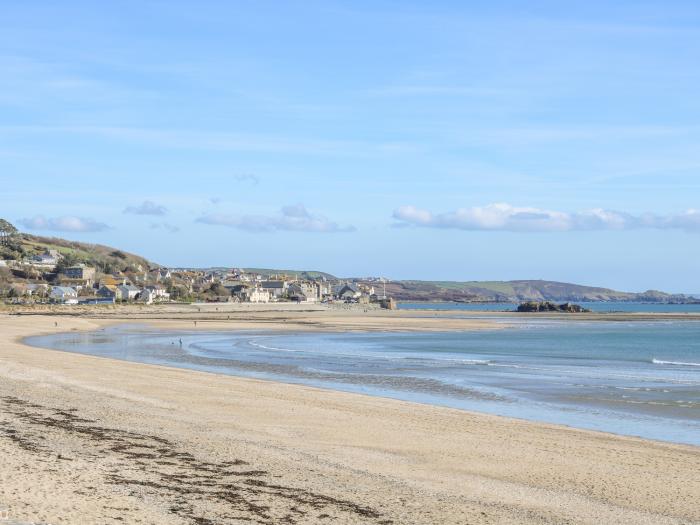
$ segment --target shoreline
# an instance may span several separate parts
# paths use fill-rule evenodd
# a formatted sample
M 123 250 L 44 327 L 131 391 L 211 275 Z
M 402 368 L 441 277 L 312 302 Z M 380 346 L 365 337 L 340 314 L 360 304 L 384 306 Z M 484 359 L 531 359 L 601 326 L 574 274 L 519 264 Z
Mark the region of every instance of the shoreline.
M 53 305 L 9 306 L 0 307 L 0 314 L 20 317 L 35 316 L 51 316 L 61 319 L 80 318 L 128 323 L 132 321 L 153 321 L 179 323 L 198 321 L 222 328 L 246 326 L 264 329 L 300 329 L 370 331 L 441 331 L 495 329 L 507 327 L 510 320 L 516 322 L 538 320 L 576 322 L 678 321 L 700 321 L 700 312 L 598 312 L 576 313 L 552 312 L 523 312 L 476 310 L 410 309 L 385 310 L 374 307 L 365 308 L 357 305 L 328 305 L 312 303 L 203 303 L 181 304 L 164 303 L 155 305 L 139 305 L 135 304 L 100 306 Z
M 700 466 L 699 448 L 408 402 L 283 383 L 200 372 L 41 349 L 22 344 L 18 338 L 66 331 L 99 329 L 123 320 L 75 318 L 48 316 L 0 316 L 0 417 L 14 433 L 0 430 L 0 456 L 8 458 L 0 476 L 0 504 L 10 505 L 12 517 L 58 523 L 142 521 L 149 523 L 188 523 L 205 512 L 215 513 L 223 524 L 226 512 L 274 523 L 288 515 L 297 523 L 316 523 L 332 517 L 339 523 L 543 523 L 570 520 L 577 523 L 700 523 L 700 508 L 694 495 L 700 487 L 696 474 Z M 198 475 L 218 469 L 235 497 L 220 497 L 220 487 L 206 498 L 183 480 L 183 474 Z M 164 440 L 181 454 L 161 466 L 142 444 Z M 322 329 L 343 323 L 327 319 L 320 327 L 295 322 L 248 322 L 256 329 Z M 109 428 L 114 451 L 85 436 Z M 179 491 L 193 500 L 192 507 L 173 511 L 171 499 Z M 120 463 L 120 471 L 144 465 L 128 479 L 109 471 L 109 463 Z M 249 464 L 232 475 L 230 462 L 239 458 Z M 160 328 L 171 329 L 184 321 L 155 321 Z M 243 320 L 235 324 L 215 322 L 227 329 L 243 329 Z M 346 322 L 354 328 L 361 324 L 356 318 Z M 78 464 L 86 471 L 75 479 Z
M 559 420 L 541 415 L 517 416 L 510 412 L 487 406 L 461 406 L 448 395 L 443 397 L 439 394 L 422 398 L 419 391 L 372 388 L 372 383 L 346 383 L 359 388 L 344 387 L 344 383 L 303 380 L 304 376 L 286 375 L 277 370 L 271 372 L 264 369 L 265 363 L 239 361 L 239 367 L 227 368 L 216 365 L 212 367 L 198 366 L 187 360 L 166 360 L 138 358 L 138 350 L 129 357 L 52 347 L 51 341 L 32 341 L 36 336 L 18 338 L 17 343 L 34 348 L 88 356 L 104 359 L 193 371 L 230 377 L 252 379 L 279 384 L 303 386 L 317 389 L 323 392 L 342 392 L 384 399 L 399 400 L 426 406 L 450 408 L 477 415 L 481 414 L 537 423 L 549 424 L 587 431 L 599 432 L 616 436 L 630 437 L 659 442 L 700 447 L 700 443 L 678 437 L 662 437 L 651 432 L 643 433 L 610 428 L 604 425 L 576 424 L 569 420 Z M 245 326 L 225 324 L 209 325 L 205 323 L 196 326 L 180 321 L 169 323 L 160 320 L 120 322 L 99 320 L 99 328 L 82 332 L 97 336 L 109 329 L 112 336 L 128 333 L 133 335 L 182 337 L 213 336 L 222 332 L 238 336 L 254 337 L 261 336 L 292 337 L 304 333 L 332 334 L 369 333 L 402 334 L 408 335 L 412 333 L 426 334 L 432 333 L 413 326 L 411 330 L 403 330 L 395 327 L 390 330 L 382 331 L 375 329 L 340 330 L 336 328 L 286 325 L 260 326 L 251 322 Z M 170 353 L 169 347 L 163 343 L 159 351 Z M 54 335 L 70 335 L 76 331 L 59 332 Z M 463 333 L 482 331 L 478 329 L 459 330 Z M 451 331 L 436 331 L 435 334 L 447 334 Z M 500 325 L 498 329 L 509 329 L 507 325 Z

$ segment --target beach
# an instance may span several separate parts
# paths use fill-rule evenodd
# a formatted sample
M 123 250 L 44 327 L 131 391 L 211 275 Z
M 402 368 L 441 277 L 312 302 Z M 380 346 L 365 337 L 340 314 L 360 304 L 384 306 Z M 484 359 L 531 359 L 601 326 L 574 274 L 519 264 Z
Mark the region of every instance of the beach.
M 146 323 L 161 330 L 332 330 L 433 331 L 493 329 L 504 326 L 487 319 L 448 318 L 443 315 L 354 310 L 233 308 L 206 306 L 177 310 L 139 309 L 72 315 L 79 310 L 27 311 L 33 315 L 0 315 L 0 505 L 8 505 L 13 519 L 54 523 L 149 523 L 158 524 L 271 523 L 404 523 L 408 524 L 517 523 L 596 523 L 663 524 L 700 523 L 700 448 L 640 439 L 407 402 L 289 384 L 150 365 L 28 347 L 21 342 L 27 336 L 72 331 L 92 331 L 123 323 Z

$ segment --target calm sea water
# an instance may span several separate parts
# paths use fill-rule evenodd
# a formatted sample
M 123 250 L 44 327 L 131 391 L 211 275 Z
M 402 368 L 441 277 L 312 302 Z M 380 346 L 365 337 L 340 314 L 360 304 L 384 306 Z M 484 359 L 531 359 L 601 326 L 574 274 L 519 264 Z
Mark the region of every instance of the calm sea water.
M 700 304 L 671 304 L 624 302 L 575 302 L 594 312 L 663 313 L 700 313 Z M 443 302 L 439 303 L 423 302 L 398 302 L 398 309 L 414 310 L 418 309 L 433 310 L 480 311 L 487 311 L 500 312 L 513 311 L 517 309 L 519 303 L 465 303 Z
M 420 402 L 643 437 L 700 445 L 700 322 L 685 321 L 632 322 L 628 323 L 538 321 L 500 330 L 476 332 L 428 333 L 294 333 L 220 332 L 165 332 L 133 327 L 120 327 L 92 333 L 71 333 L 29 338 L 30 345 L 146 363 L 162 364 L 226 374 L 264 378 Z

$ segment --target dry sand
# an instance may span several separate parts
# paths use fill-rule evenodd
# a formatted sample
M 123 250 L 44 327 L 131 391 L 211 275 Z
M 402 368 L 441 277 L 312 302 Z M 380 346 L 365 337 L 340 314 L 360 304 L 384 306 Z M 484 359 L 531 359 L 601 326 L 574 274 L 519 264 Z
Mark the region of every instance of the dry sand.
M 28 335 L 57 331 L 98 329 L 117 320 L 74 317 L 0 315 L 0 506 L 7 504 L 14 519 L 76 524 L 151 524 L 308 523 L 479 524 L 496 523 L 677 524 L 700 523 L 700 449 L 366 396 L 126 362 L 27 347 L 18 341 Z M 251 312 L 248 320 L 203 320 L 209 312 L 199 312 L 198 329 L 269 327 L 311 329 L 461 329 L 489 327 L 488 322 L 472 321 L 472 325 L 443 325 L 446 321 L 375 312 L 299 312 Z M 149 321 L 159 327 L 192 327 L 193 319 Z

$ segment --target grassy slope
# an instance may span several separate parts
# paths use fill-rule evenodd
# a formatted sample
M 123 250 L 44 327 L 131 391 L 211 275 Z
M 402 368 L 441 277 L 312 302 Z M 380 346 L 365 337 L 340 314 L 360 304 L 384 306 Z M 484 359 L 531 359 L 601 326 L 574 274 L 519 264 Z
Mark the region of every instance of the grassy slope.
M 279 274 L 283 274 L 291 276 L 298 275 L 309 278 L 314 278 L 325 277 L 326 279 L 333 280 L 337 279 L 336 277 L 328 273 L 316 271 L 280 269 L 260 268 L 242 268 L 247 272 L 260 274 L 264 276 Z
M 668 301 L 674 297 L 662 292 L 648 291 L 640 294 L 616 291 L 611 289 L 550 281 L 536 280 L 494 281 L 424 281 L 409 280 L 405 281 L 394 281 L 387 284 L 387 293 L 400 300 L 484 301 L 511 301 L 516 302 L 528 300 L 583 301 Z
M 28 254 L 39 254 L 51 249 L 56 250 L 64 256 L 71 256 L 87 264 L 95 266 L 101 269 L 113 267 L 118 270 L 140 267 L 146 269 L 157 266 L 143 257 L 102 245 L 85 243 L 50 237 L 43 237 L 26 234 L 22 234 L 22 246 Z

